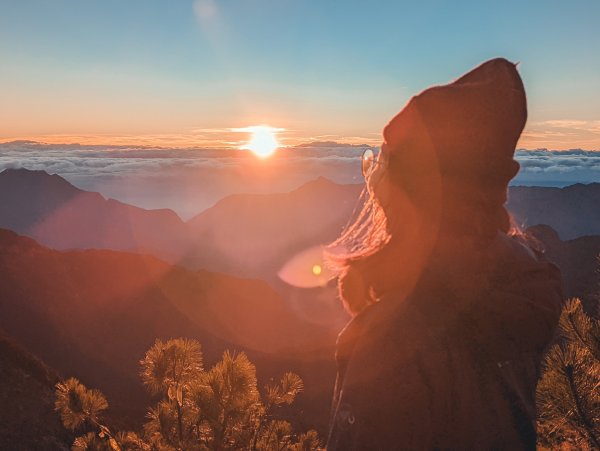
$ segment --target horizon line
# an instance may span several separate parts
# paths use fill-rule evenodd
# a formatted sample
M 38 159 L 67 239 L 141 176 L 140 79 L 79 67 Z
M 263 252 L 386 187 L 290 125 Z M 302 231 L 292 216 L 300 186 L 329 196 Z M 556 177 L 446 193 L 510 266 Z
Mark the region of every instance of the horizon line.
M 165 145 L 137 143 L 133 141 L 129 143 L 103 142 L 56 141 L 52 142 L 30 139 L 0 138 L 0 146 L 14 144 L 48 146 L 93 147 L 118 148 L 124 149 L 131 148 L 149 150 L 233 150 L 245 151 L 241 146 L 227 145 L 211 145 L 207 144 L 185 145 Z M 297 144 L 284 144 L 279 146 L 278 149 L 291 149 L 311 147 L 338 147 L 367 148 L 376 148 L 380 147 L 380 139 L 377 144 L 365 142 L 340 141 L 336 140 L 312 140 L 304 141 L 300 140 Z M 526 151 L 530 152 L 537 151 L 560 152 L 575 151 L 600 152 L 600 148 L 595 149 L 580 147 L 564 147 L 560 146 L 556 148 L 517 146 L 514 151 Z

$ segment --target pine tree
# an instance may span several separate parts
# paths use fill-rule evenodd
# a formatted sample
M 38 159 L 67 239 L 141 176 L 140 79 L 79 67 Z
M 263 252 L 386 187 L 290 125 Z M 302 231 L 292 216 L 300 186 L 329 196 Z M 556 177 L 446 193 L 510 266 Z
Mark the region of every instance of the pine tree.
M 189 430 L 189 423 L 186 403 L 183 402 L 188 393 L 191 383 L 203 372 L 201 345 L 197 341 L 181 338 L 169 340 L 165 342 L 157 339 L 155 343 L 146 353 L 145 357 L 140 362 L 142 368 L 141 375 L 142 381 L 151 394 L 161 394 L 167 397 L 155 409 L 150 411 L 149 415 L 152 425 L 159 426 L 159 431 L 168 444 L 181 447 L 188 442 Z M 164 429 L 168 423 L 171 427 Z
M 579 299 L 572 299 L 567 302 L 562 312 L 559 324 L 559 338 L 546 355 L 544 373 L 537 387 L 539 446 L 554 449 L 560 447 L 576 447 L 580 449 L 600 449 L 600 322 L 586 314 Z
M 71 378 L 56 385 L 56 399 L 55 404 L 56 410 L 60 412 L 63 425 L 70 430 L 76 430 L 86 425 L 96 427 L 99 423 L 100 418 L 102 413 L 108 406 L 106 399 L 100 391 L 96 390 L 89 390 L 75 378 Z
M 175 426 L 179 416 L 175 409 L 176 405 L 169 395 L 150 410 L 145 428 L 146 435 L 156 444 L 187 449 L 209 449 L 213 450 L 242 449 L 262 450 L 283 449 L 314 450 L 322 447 L 315 432 L 311 431 L 297 438 L 293 432 L 290 423 L 273 418 L 273 410 L 278 406 L 285 404 L 292 404 L 296 397 L 303 389 L 303 382 L 299 376 L 290 372 L 286 373 L 278 384 L 265 387 L 265 399 L 264 403 L 257 387 L 256 368 L 244 353 L 232 354 L 227 350 L 220 361 L 207 371 L 197 371 L 191 374 L 177 401 L 181 406 L 182 433 L 180 441 L 175 440 Z M 157 356 L 156 350 L 152 348 L 142 363 L 155 360 L 148 355 Z M 172 358 L 177 353 L 170 353 L 168 358 Z M 162 392 L 169 392 L 163 387 Z
M 73 451 L 116 451 L 137 450 L 144 451 L 150 449 L 143 446 L 143 442 L 132 432 L 113 435 L 108 427 L 103 424 L 102 419 L 103 412 L 108 408 L 108 402 L 102 393 L 95 389 L 89 389 L 73 377 L 56 385 L 56 394 L 55 409 L 60 413 L 63 424 L 66 429 L 84 431 L 85 433 L 75 439 L 72 447 Z M 139 446 L 132 446 L 136 439 Z
M 200 375 L 192 389 L 192 406 L 195 413 L 195 420 L 204 432 L 200 437 L 203 442 L 212 449 L 218 450 L 237 447 L 248 440 L 248 431 L 253 428 L 253 417 L 260 408 L 260 398 L 257 388 L 256 369 L 243 352 L 235 356 L 226 351 L 222 359 L 209 371 Z
M 114 434 L 101 421 L 101 415 L 108 405 L 103 395 L 97 390 L 89 390 L 74 378 L 57 385 L 56 408 L 61 414 L 65 428 L 80 429 L 85 433 L 76 439 L 73 445 L 73 450 L 118 451 L 171 451 L 230 450 L 234 449 L 310 451 L 323 448 L 314 430 L 298 435 L 294 433 L 291 424 L 276 417 L 275 410 L 278 406 L 292 404 L 304 387 L 300 376 L 290 372 L 286 373 L 277 384 L 265 386 L 264 403 L 257 386 L 256 369 L 244 353 L 234 354 L 226 351 L 220 361 L 207 371 L 203 369 L 201 347 L 197 341 L 180 338 L 166 341 L 157 340 L 140 362 L 142 381 L 150 393 L 162 397 L 155 406 L 149 409 L 142 438 L 133 432 L 121 432 Z

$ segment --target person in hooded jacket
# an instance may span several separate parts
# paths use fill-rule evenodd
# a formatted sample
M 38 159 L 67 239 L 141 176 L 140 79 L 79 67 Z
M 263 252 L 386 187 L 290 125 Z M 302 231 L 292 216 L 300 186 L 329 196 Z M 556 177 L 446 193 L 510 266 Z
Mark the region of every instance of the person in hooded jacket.
M 559 270 L 529 246 L 525 237 L 513 228 L 505 206 L 508 183 L 520 169 L 514 158 L 515 147 L 527 119 L 525 91 L 515 64 L 500 58 L 485 62 L 450 84 L 432 87 L 413 97 L 383 130 L 384 142 L 377 157 L 368 149 L 362 159 L 369 196 L 359 217 L 331 247 L 329 258 L 339 267 L 339 294 L 353 318 L 338 336 L 336 355 L 338 369 L 327 450 L 446 449 L 536 449 L 535 392 L 543 354 L 555 334 L 562 302 Z

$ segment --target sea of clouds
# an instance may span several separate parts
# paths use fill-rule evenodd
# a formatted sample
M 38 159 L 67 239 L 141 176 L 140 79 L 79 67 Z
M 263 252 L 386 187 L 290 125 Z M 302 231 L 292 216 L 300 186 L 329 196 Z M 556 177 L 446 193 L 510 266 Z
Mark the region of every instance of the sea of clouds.
M 81 189 L 99 192 L 105 196 L 146 208 L 171 208 L 186 219 L 209 207 L 227 195 L 238 193 L 261 193 L 288 192 L 315 178 L 322 176 L 339 183 L 361 183 L 360 156 L 368 146 L 354 146 L 332 143 L 315 143 L 281 149 L 272 157 L 262 161 L 249 152 L 235 149 L 201 148 L 183 148 L 179 149 L 123 146 L 105 146 L 44 144 L 28 141 L 0 143 L 0 171 L 9 168 L 26 168 L 60 175 Z M 575 183 L 600 182 L 600 152 L 577 149 L 561 151 L 544 150 L 517 150 L 516 158 L 522 166 L 512 185 L 564 186 Z

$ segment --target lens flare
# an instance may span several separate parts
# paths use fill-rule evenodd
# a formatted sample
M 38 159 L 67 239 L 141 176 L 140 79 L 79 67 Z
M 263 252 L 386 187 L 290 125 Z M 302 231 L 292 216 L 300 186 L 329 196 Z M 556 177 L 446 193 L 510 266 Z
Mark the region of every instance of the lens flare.
M 321 246 L 314 246 L 300 252 L 294 256 L 279 270 L 278 275 L 282 280 L 293 287 L 302 288 L 310 288 L 323 287 L 327 285 L 334 275 L 324 262 L 323 249 Z

